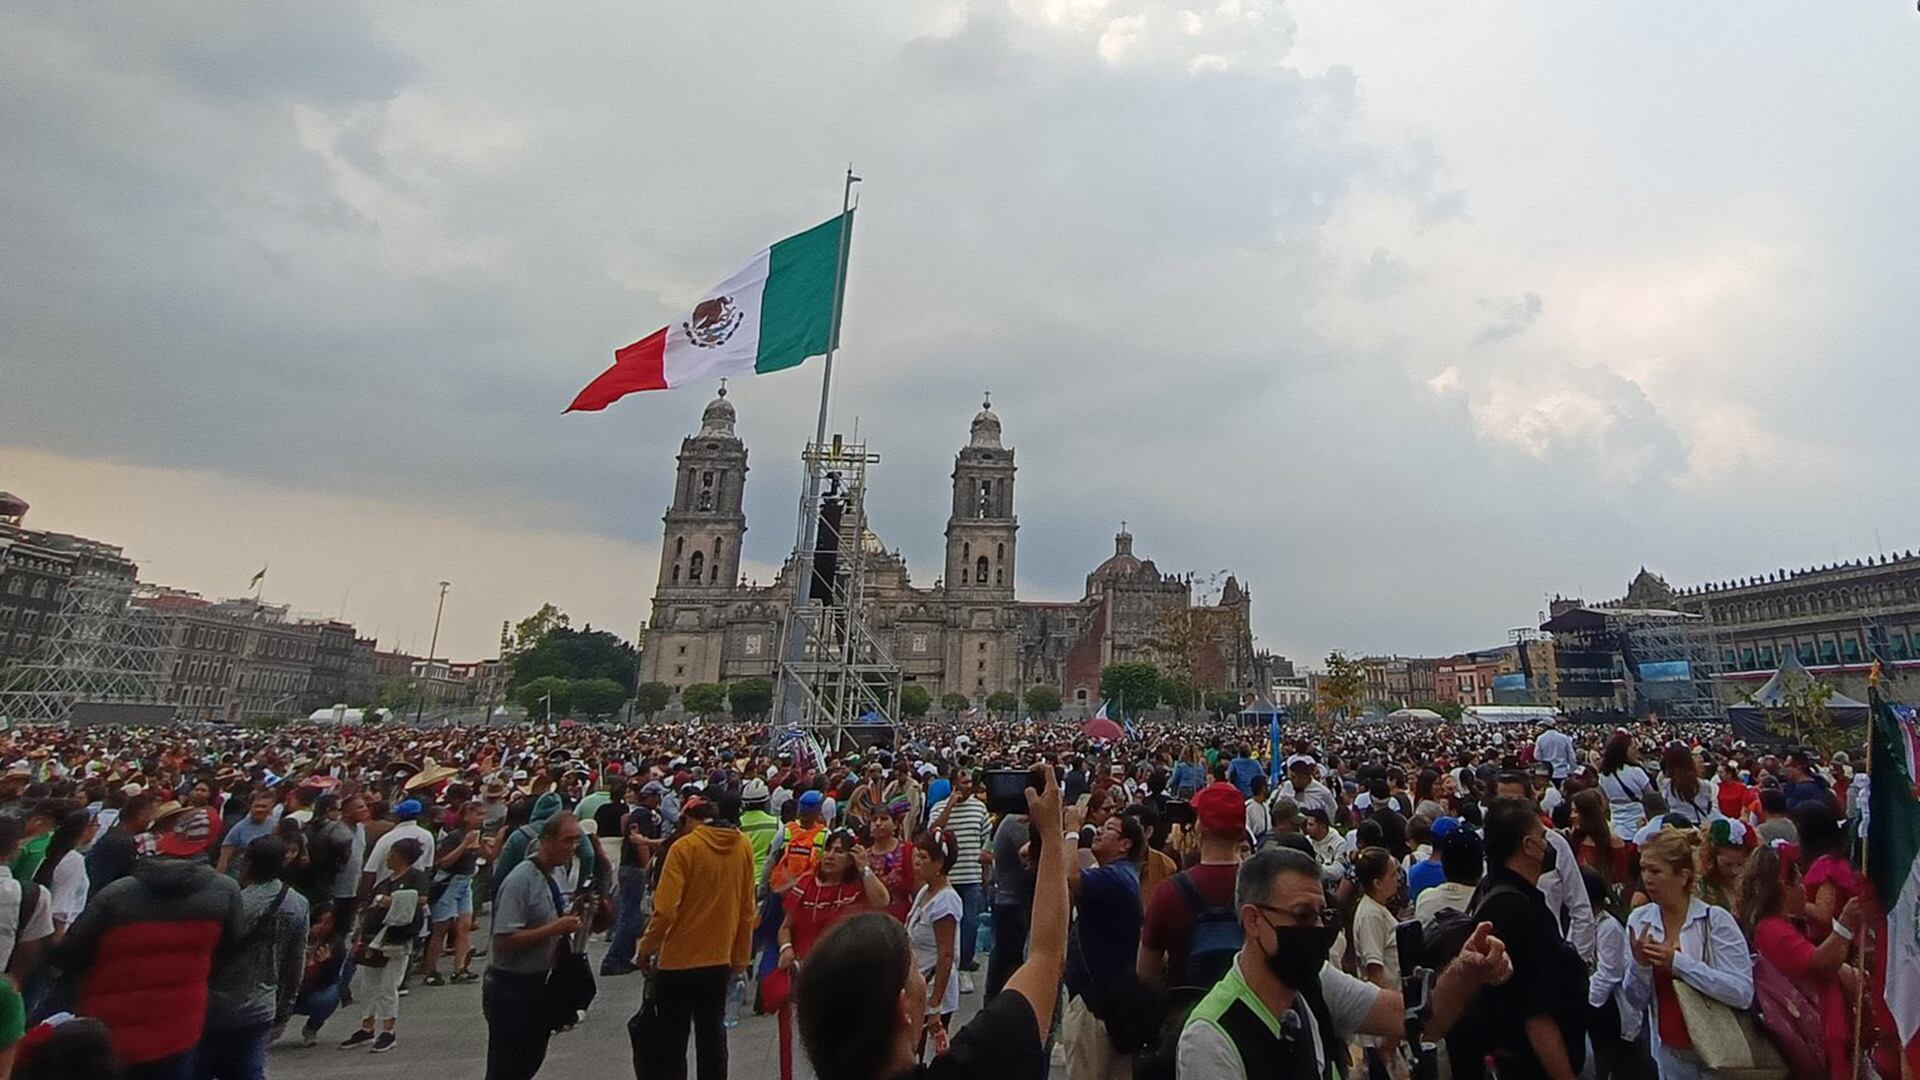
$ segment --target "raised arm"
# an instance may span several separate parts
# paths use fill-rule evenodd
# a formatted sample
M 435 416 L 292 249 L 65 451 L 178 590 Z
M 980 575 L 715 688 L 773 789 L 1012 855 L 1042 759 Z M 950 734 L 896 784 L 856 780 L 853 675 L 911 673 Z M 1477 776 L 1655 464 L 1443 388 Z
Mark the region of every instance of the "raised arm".
M 1006 988 L 1019 993 L 1033 1009 L 1043 1043 L 1052 1027 L 1052 1017 L 1065 960 L 1068 918 L 1067 873 L 1067 851 L 1058 839 L 1063 831 L 1060 786 L 1051 765 L 1040 765 L 1043 781 L 1042 791 L 1026 793 L 1032 834 L 1042 840 L 1034 894 L 1026 961 L 1009 977 Z

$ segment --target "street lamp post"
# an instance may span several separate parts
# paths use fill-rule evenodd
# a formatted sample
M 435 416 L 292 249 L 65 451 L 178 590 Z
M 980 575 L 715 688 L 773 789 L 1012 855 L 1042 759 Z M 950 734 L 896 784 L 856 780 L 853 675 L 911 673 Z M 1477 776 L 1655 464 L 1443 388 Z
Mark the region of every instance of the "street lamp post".
M 424 673 L 427 681 L 431 682 L 433 657 L 437 649 L 437 636 L 440 628 L 446 595 L 451 584 L 443 579 L 439 583 L 439 595 L 434 626 L 430 640 L 429 655 L 426 659 Z M 420 723 L 423 712 L 426 693 L 423 686 L 416 704 L 416 726 Z

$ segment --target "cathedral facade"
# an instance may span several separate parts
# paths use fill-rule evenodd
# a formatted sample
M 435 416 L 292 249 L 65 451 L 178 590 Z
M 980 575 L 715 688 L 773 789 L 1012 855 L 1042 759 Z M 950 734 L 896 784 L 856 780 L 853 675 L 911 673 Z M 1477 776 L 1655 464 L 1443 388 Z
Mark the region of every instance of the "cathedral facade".
M 869 532 L 860 538 L 866 623 L 886 644 L 906 683 L 923 686 L 935 700 L 954 692 L 978 703 L 993 693 L 1044 685 L 1059 689 L 1068 708 L 1097 706 L 1100 669 L 1110 663 L 1143 659 L 1186 674 L 1201 688 L 1263 692 L 1267 670 L 1251 644 L 1249 593 L 1230 577 L 1217 602 L 1194 606 L 1191 581 L 1135 556 L 1125 528 L 1115 539 L 1115 554 L 1088 575 L 1082 599 L 1064 602 L 1022 602 L 1015 595 L 1019 520 L 1015 513 L 1015 451 L 1003 445 L 1001 422 L 984 404 L 955 458 L 942 574 L 930 587 L 914 585 L 904 558 Z M 743 507 L 749 452 L 735 431 L 736 411 L 723 392 L 705 407 L 699 432 L 682 440 L 671 506 L 665 514 L 660 568 L 642 658 L 642 679 L 680 689 L 693 684 L 775 677 L 800 561 L 791 555 L 770 585 L 748 584 L 739 571 L 747 523 Z

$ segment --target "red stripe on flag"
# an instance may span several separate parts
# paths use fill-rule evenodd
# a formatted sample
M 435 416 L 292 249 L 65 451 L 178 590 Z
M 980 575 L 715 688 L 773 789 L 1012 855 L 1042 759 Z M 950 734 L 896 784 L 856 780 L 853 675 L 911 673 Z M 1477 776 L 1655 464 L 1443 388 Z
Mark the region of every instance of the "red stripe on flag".
M 599 411 L 628 393 L 669 388 L 664 376 L 664 350 L 667 328 L 663 328 L 646 337 L 615 352 L 615 363 L 580 391 L 566 411 Z

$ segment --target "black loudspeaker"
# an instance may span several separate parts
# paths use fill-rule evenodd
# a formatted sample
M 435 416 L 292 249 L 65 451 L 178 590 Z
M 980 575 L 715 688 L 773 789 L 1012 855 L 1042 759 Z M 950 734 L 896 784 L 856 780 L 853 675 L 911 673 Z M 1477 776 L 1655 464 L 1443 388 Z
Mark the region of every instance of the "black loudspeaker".
M 838 571 L 840 544 L 840 529 L 845 510 L 845 499 L 837 494 L 829 494 L 821 500 L 817 529 L 813 570 L 809 591 L 809 599 L 831 604 L 833 597 L 833 583 Z

